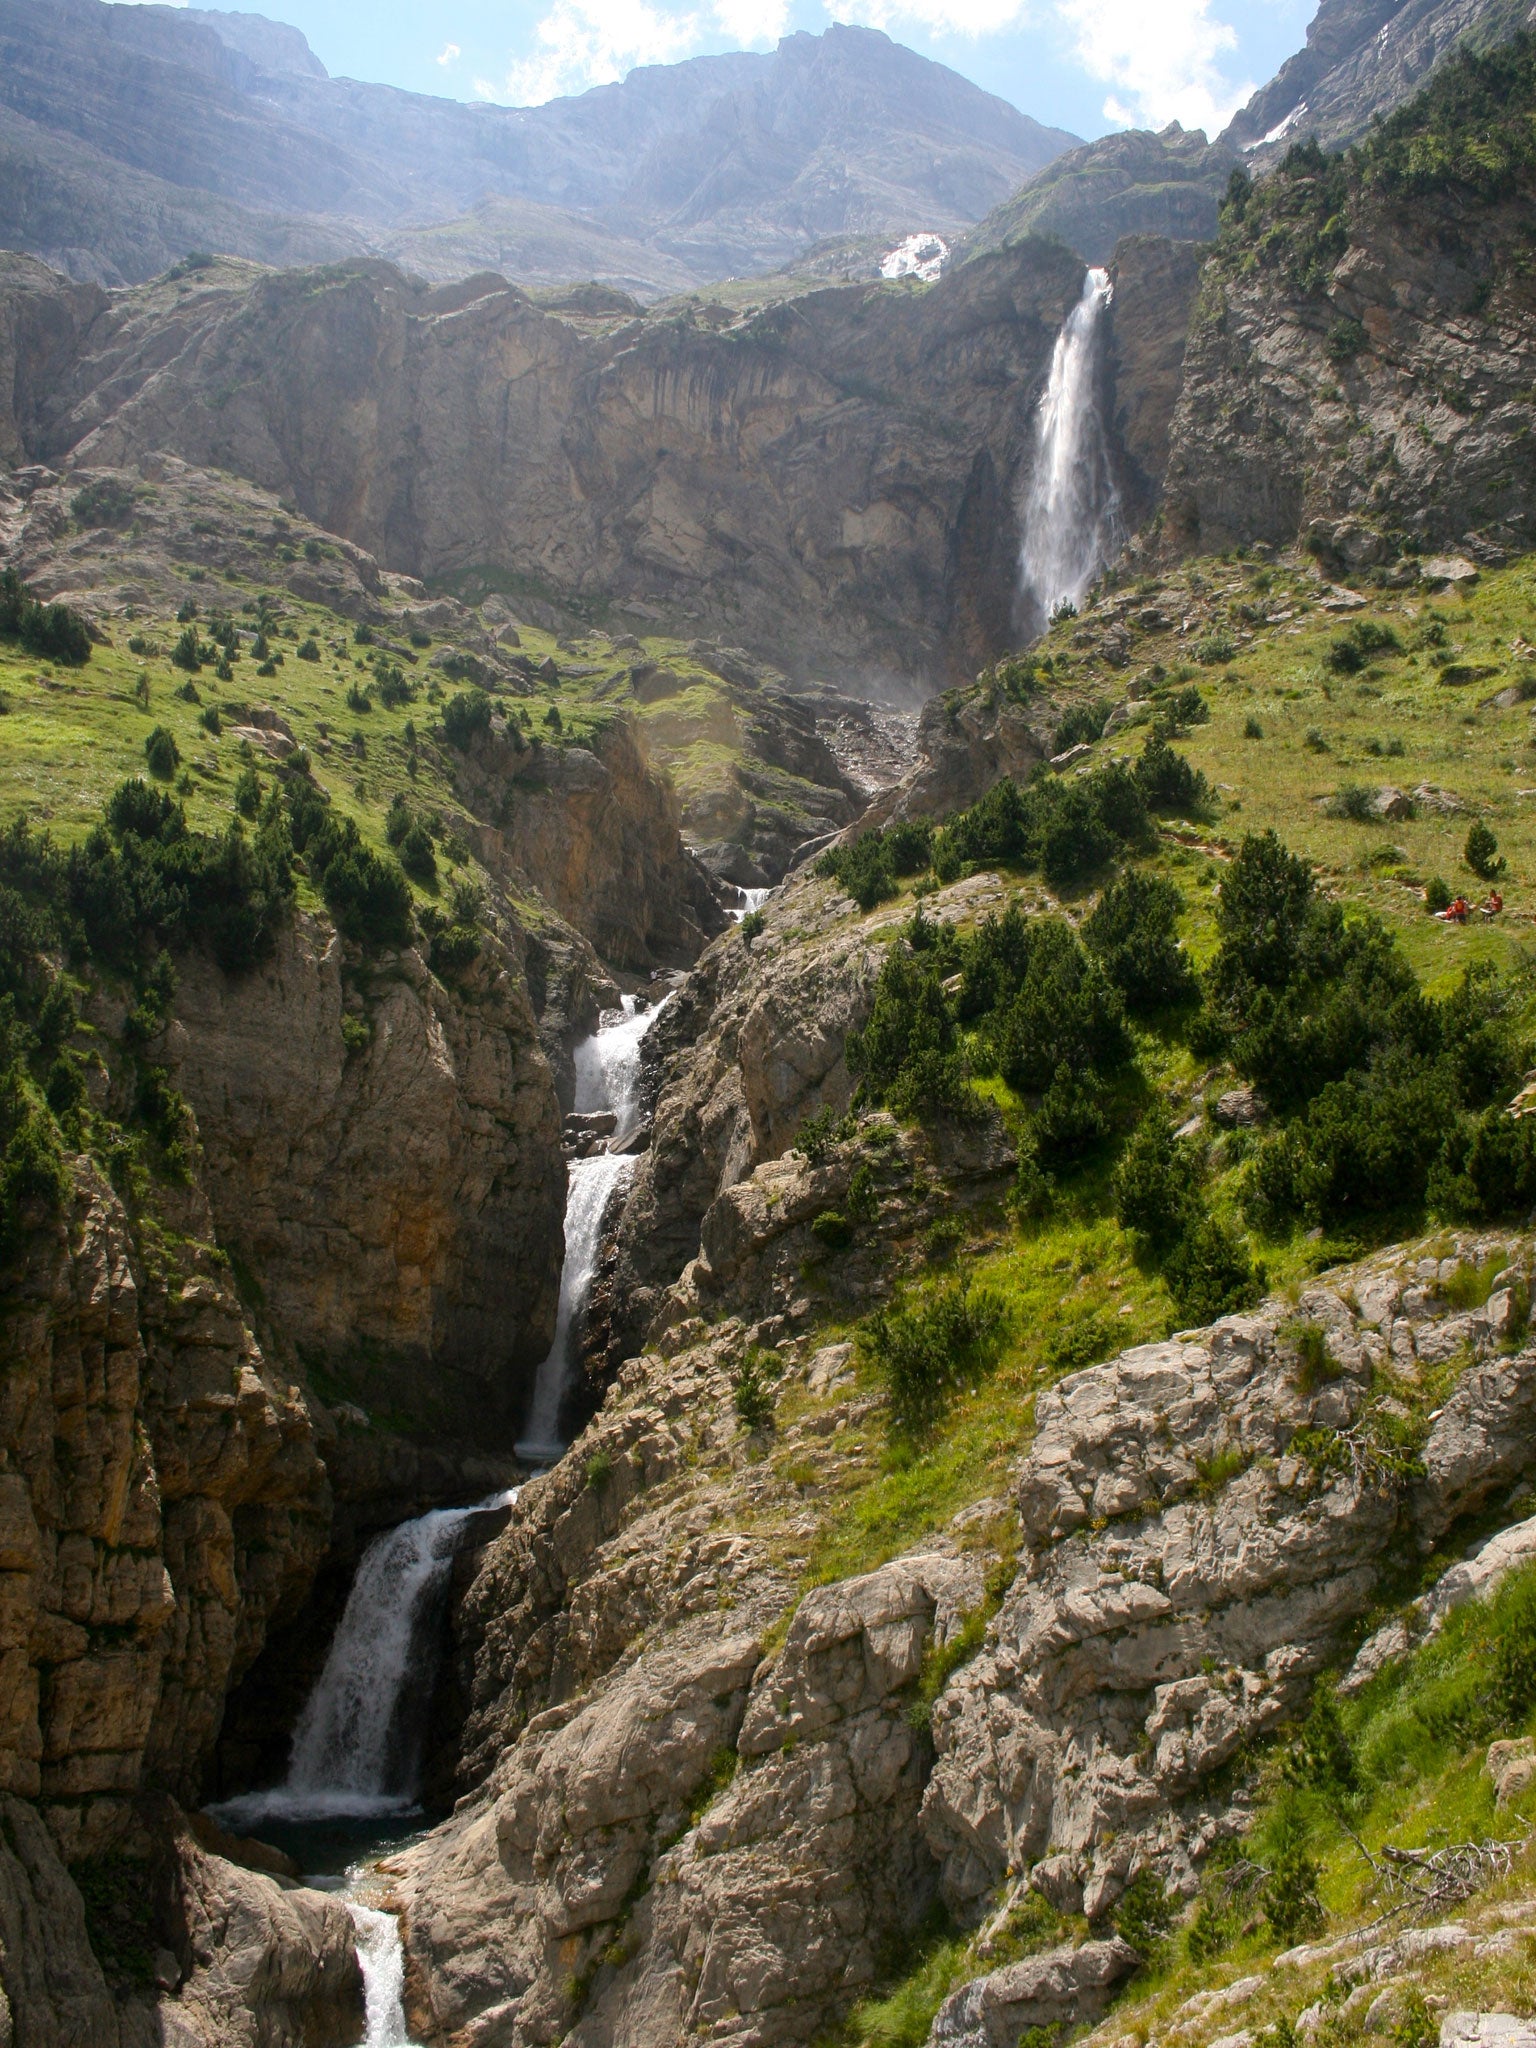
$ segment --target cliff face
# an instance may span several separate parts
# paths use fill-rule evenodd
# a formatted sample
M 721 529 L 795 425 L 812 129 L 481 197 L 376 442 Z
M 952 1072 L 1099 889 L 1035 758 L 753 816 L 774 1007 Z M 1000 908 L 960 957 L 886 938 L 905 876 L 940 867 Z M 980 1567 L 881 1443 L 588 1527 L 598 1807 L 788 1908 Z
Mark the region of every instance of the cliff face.
M 865 679 L 970 672 L 1011 638 L 1017 491 L 1030 450 L 1034 403 L 1061 321 L 1081 290 L 1080 265 L 1056 244 L 1028 244 L 964 267 L 934 289 L 832 288 L 717 330 L 710 308 L 616 325 L 546 314 L 497 281 L 436 295 L 377 263 L 253 280 L 226 268 L 185 287 L 164 283 L 116 300 L 65 378 L 30 397 L 18 430 L 33 457 L 132 467 L 161 450 L 292 495 L 309 516 L 411 574 L 625 606 L 659 606 L 805 672 Z
M 33 1232 L 6 1292 L 4 1404 L 0 1416 L 4 1644 L 0 1760 L 4 1789 L 37 1802 L 67 1858 L 97 1853 L 120 1838 L 136 1794 L 154 1786 L 196 1800 L 229 1688 L 258 1653 L 270 1622 L 302 1598 L 329 1536 L 330 1493 L 310 1416 L 298 1391 L 272 1372 L 242 1315 L 225 1270 L 207 1256 L 212 1220 L 193 1193 L 185 1201 L 185 1248 L 146 1269 L 118 1198 L 83 1159 L 75 1169 L 72 1207 L 54 1226 Z
M 236 982 L 198 956 L 183 962 L 174 1024 L 154 1050 L 197 1113 L 218 1237 L 259 1281 L 265 1313 L 306 1358 L 326 1362 L 354 1397 L 399 1408 L 419 1429 L 482 1440 L 488 1427 L 507 1439 L 553 1330 L 564 1194 L 557 1101 L 525 991 L 504 962 L 483 960 L 471 986 L 452 996 L 411 952 L 364 970 L 329 926 L 299 917 L 272 960 Z M 368 1045 L 350 1052 L 341 1032 L 344 1014 L 366 1022 Z
M 1424 549 L 1472 544 L 1498 550 L 1528 545 L 1536 509 L 1529 452 L 1531 387 L 1536 366 L 1536 305 L 1525 260 L 1530 199 L 1523 188 L 1493 205 L 1476 205 L 1454 187 L 1403 201 L 1357 189 L 1349 199 L 1345 247 L 1331 254 L 1319 284 L 1298 284 L 1283 268 L 1216 261 L 1205 275 L 1189 343 L 1166 480 L 1165 537 L 1179 551 L 1214 552 L 1252 539 L 1285 544 L 1306 533 L 1346 566 L 1386 561 L 1406 535 Z

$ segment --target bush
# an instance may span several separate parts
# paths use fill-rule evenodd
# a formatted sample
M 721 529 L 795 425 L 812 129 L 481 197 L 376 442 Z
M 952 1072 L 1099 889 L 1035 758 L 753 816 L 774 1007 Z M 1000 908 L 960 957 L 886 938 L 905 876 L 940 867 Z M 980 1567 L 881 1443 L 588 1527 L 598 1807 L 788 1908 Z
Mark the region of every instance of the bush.
M 1283 1845 L 1261 1887 L 1261 1902 L 1273 1938 L 1286 1949 L 1320 1933 L 1326 1923 L 1318 1889 L 1319 1870 L 1300 1839 Z
M 1017 992 L 993 1014 L 986 1033 L 1001 1073 L 1018 1092 L 1037 1095 L 1051 1088 L 1064 1064 L 1071 1074 L 1106 1075 L 1119 1070 L 1130 1056 L 1130 1042 L 1124 1026 L 1124 1002 L 1099 960 L 1087 952 L 1063 919 L 1038 919 L 1029 930 L 1026 962 Z
M 1432 915 L 1436 915 L 1448 908 L 1453 898 L 1452 891 L 1442 878 L 1437 876 L 1431 879 L 1427 885 L 1425 895 L 1426 911 Z
M 1098 957 L 1131 1012 L 1143 1014 L 1185 999 L 1194 989 L 1194 974 L 1177 941 L 1176 930 L 1184 899 L 1172 882 L 1131 870 L 1107 886 L 1082 932 L 1087 948 Z
M 1074 1159 L 1102 1141 L 1109 1133 L 1109 1119 L 1104 1106 L 1104 1088 L 1092 1072 L 1076 1072 L 1064 1061 L 1059 1064 L 1031 1122 L 1031 1134 L 1040 1158 L 1048 1164 L 1059 1165 Z
M 1327 813 L 1331 818 L 1361 823 L 1381 822 L 1373 808 L 1373 794 L 1370 789 L 1355 783 L 1341 784 L 1326 806 Z
M 408 945 L 411 933 L 409 885 L 397 864 L 380 857 L 356 837 L 339 845 L 323 867 L 318 878 L 321 893 L 342 934 L 367 948 Z
M 467 751 L 479 735 L 489 732 L 491 721 L 491 700 L 482 690 L 458 692 L 445 703 L 442 714 L 445 737 L 452 746 L 461 751 Z
M 1203 1213 L 1202 1187 L 1206 1172 L 1199 1149 L 1187 1140 L 1176 1139 L 1168 1118 L 1154 1114 L 1145 1117 L 1125 1150 L 1113 1176 L 1112 1191 L 1116 1216 L 1122 1227 L 1138 1235 L 1156 1256 L 1169 1253 Z
M 145 741 L 145 756 L 150 773 L 163 781 L 173 777 L 180 763 L 180 755 L 174 736 L 167 728 L 156 726 Z
M 743 915 L 738 928 L 741 941 L 749 948 L 766 928 L 766 921 L 763 913 L 759 910 L 753 910 Z
M 46 604 L 34 597 L 13 569 L 0 570 L 0 639 L 17 640 L 25 651 L 40 659 L 54 661 L 65 666 L 83 666 L 91 657 L 90 633 L 82 615 L 62 603 Z
M 849 1035 L 846 1051 L 847 1064 L 871 1099 L 888 1103 L 899 1115 L 912 1115 L 927 1111 L 952 1113 L 964 1107 L 967 1098 L 966 1073 L 958 1053 L 958 1032 L 932 959 L 914 956 L 899 945 L 888 957 L 882 969 L 869 1022 L 863 1030 Z
M 1209 805 L 1210 791 L 1204 775 L 1191 767 L 1186 758 L 1176 752 L 1162 736 L 1155 733 L 1148 741 L 1135 770 L 1136 781 L 1149 808 L 1185 817 L 1198 817 Z
M 201 671 L 203 650 L 195 625 L 188 623 L 171 649 L 169 659 L 173 665 L 191 675 Z
M 1151 1866 L 1144 1866 L 1133 1878 L 1122 1895 L 1114 1915 L 1114 1931 L 1148 1964 L 1163 1950 L 1180 1906 L 1177 1898 L 1169 1893 L 1161 1878 Z
M 812 1219 L 811 1227 L 812 1233 L 821 1245 L 831 1252 L 848 1248 L 853 1242 L 854 1226 L 840 1211 L 823 1211 Z
M 1255 1305 L 1263 1292 L 1263 1275 L 1255 1267 L 1244 1242 L 1208 1212 L 1195 1221 L 1168 1253 L 1162 1273 L 1183 1326 L 1196 1327 Z
M 295 649 L 297 659 L 312 663 L 318 663 L 321 659 L 321 650 L 315 636 L 309 635 Z
M 1315 1687 L 1309 1716 L 1283 1759 L 1283 1773 L 1288 1782 L 1320 1792 L 1334 1803 L 1353 1793 L 1358 1783 L 1358 1765 L 1332 1686 L 1320 1681 Z
M 850 1111 L 839 1115 L 829 1105 L 808 1118 L 801 1124 L 794 1146 L 811 1165 L 820 1165 L 834 1145 L 845 1141 L 853 1135 L 857 1127 L 856 1119 Z
M 94 479 L 74 494 L 71 500 L 71 513 L 79 525 L 97 527 L 118 527 L 126 524 L 132 515 L 136 496 L 133 489 L 118 478 L 109 476 Z
M 956 1391 L 975 1385 L 995 1361 L 1005 1328 L 1006 1316 L 1000 1300 L 958 1278 L 944 1282 L 925 1298 L 902 1296 L 870 1317 L 860 1333 L 860 1345 L 887 1387 L 891 1430 L 897 1436 L 920 1437 L 939 1421 Z
M 757 1346 L 750 1346 L 732 1372 L 733 1404 L 740 1423 L 749 1432 L 761 1431 L 773 1426 L 774 1400 L 771 1381 L 778 1373 L 770 1368 L 768 1357 Z
M 1217 990 L 1236 992 L 1247 986 L 1277 988 L 1284 985 L 1295 971 L 1303 931 L 1312 905 L 1314 881 L 1309 864 L 1288 852 L 1273 831 L 1245 837 L 1222 882 L 1216 917 L 1220 946 L 1213 977 Z
M 1355 621 L 1344 634 L 1334 637 L 1325 656 L 1326 665 L 1336 673 L 1347 674 L 1359 673 L 1373 656 L 1401 652 L 1401 641 L 1394 630 L 1378 621 L 1361 619 Z
M 1109 713 L 1109 705 L 1099 702 L 1071 706 L 1058 725 L 1052 744 L 1053 752 L 1059 754 L 1078 744 L 1097 742 L 1102 736 Z
M 420 820 L 412 820 L 398 847 L 398 858 L 405 873 L 424 885 L 429 885 L 437 879 L 437 867 L 431 836 Z
M 1471 826 L 1464 848 L 1464 860 L 1469 869 L 1484 880 L 1492 880 L 1503 872 L 1506 863 L 1498 853 L 1498 841 L 1485 820 L 1479 819 Z
M 868 911 L 897 893 L 897 882 L 885 835 L 876 831 L 865 831 L 849 845 L 829 849 L 817 862 L 817 875 L 833 880 L 863 910 Z

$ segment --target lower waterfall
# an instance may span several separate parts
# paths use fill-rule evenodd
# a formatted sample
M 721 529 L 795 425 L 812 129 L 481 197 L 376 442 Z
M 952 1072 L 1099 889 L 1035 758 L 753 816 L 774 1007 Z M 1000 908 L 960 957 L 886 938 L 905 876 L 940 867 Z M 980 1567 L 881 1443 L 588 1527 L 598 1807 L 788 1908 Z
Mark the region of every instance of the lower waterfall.
M 363 1555 L 322 1671 L 297 1724 L 287 1779 L 277 1788 L 232 1798 L 212 1809 L 217 1820 L 237 1831 L 274 1828 L 279 1835 L 291 1829 L 297 1850 L 306 1831 L 332 1824 L 374 1823 L 374 1829 L 400 1828 L 417 1809 L 422 1721 L 435 1677 L 434 1639 L 453 1559 L 470 1519 L 514 1502 L 515 1489 L 462 1509 L 433 1511 L 377 1536 Z M 341 1894 L 353 1916 L 366 1996 L 366 2033 L 359 2048 L 411 2048 L 403 2007 L 404 1957 L 394 1915 L 362 1902 L 374 1881 L 367 1856 L 338 1875 L 313 1874 L 308 1881 Z
M 1100 401 L 1101 340 L 1105 318 L 1114 298 L 1108 272 L 1090 268 L 1080 298 L 1059 333 L 1036 420 L 1034 460 L 1022 506 L 1021 589 L 1041 628 L 1065 605 L 1078 606 L 1092 582 L 1116 555 L 1122 542 L 1120 503 Z

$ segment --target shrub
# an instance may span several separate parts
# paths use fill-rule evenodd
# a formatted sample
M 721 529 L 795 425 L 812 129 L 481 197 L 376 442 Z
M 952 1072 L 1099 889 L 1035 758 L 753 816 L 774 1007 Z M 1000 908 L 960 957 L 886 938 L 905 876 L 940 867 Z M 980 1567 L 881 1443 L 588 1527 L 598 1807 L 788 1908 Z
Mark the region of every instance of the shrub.
M 1453 899 L 1452 892 L 1443 879 L 1437 876 L 1431 879 L 1426 887 L 1425 900 L 1427 913 L 1437 915 L 1446 909 Z
M 1257 716 L 1249 715 L 1245 720 L 1243 731 L 1243 737 L 1252 740 L 1261 740 L 1265 737 L 1263 727 Z
M 188 623 L 173 646 L 169 658 L 173 665 L 191 675 L 200 672 L 202 665 L 202 647 L 195 624 Z
M 1176 752 L 1163 737 L 1155 733 L 1149 740 L 1135 769 L 1136 780 L 1150 809 L 1195 818 L 1209 805 L 1209 787 L 1203 774 L 1193 769 L 1186 758 Z
M 315 636 L 309 635 L 296 648 L 296 658 L 311 663 L 318 663 L 321 659 L 321 651 Z
M 829 849 L 817 862 L 817 874 L 832 880 L 865 911 L 897 893 L 897 883 L 885 835 L 876 831 L 865 831 L 849 845 Z
M 1491 1679 L 1491 1703 L 1501 1726 L 1521 1726 L 1536 1703 L 1536 1575 L 1522 1573 L 1506 1582 L 1497 1594 L 1490 1619 L 1495 1637 Z
M 1226 629 L 1215 628 L 1194 645 L 1195 659 L 1205 666 L 1226 665 L 1235 659 L 1237 650 L 1236 643 Z
M 771 1382 L 776 1373 L 771 1373 L 766 1355 L 755 1346 L 750 1346 L 732 1372 L 733 1406 L 743 1427 L 751 1433 L 771 1428 L 774 1412 L 774 1399 Z
M 489 731 L 491 720 L 491 700 L 482 690 L 458 692 L 445 703 L 442 716 L 445 736 L 450 744 L 460 751 L 467 751 L 478 737 Z
M 1485 820 L 1479 819 L 1470 828 L 1464 848 L 1464 859 L 1469 869 L 1485 880 L 1492 880 L 1504 871 L 1505 863 L 1498 853 L 1498 841 Z
M 959 1278 L 944 1281 L 923 1299 L 902 1295 L 867 1319 L 858 1341 L 888 1389 L 891 1432 L 898 1436 L 919 1437 L 936 1425 L 957 1390 L 976 1384 L 995 1361 L 1005 1327 L 1005 1311 L 999 1299 Z
M 218 737 L 222 731 L 222 717 L 217 705 L 209 705 L 200 713 L 199 725 L 213 737 Z
M 261 783 L 254 768 L 247 765 L 237 779 L 234 791 L 234 802 L 237 813 L 248 820 L 254 820 L 260 811 L 263 793 Z
M 410 941 L 410 891 L 400 866 L 377 855 L 358 838 L 340 844 L 323 867 L 318 878 L 321 892 L 341 933 L 366 947 L 403 946 Z
M 900 1115 L 961 1112 L 969 1101 L 965 1069 L 959 1056 L 957 1028 L 931 958 L 915 956 L 899 945 L 888 957 L 880 975 L 873 1009 L 867 1027 L 848 1036 L 846 1054 L 848 1065 L 873 1100 L 886 1102 Z
M 820 1213 L 814 1217 L 810 1227 L 818 1242 L 831 1251 L 844 1250 L 853 1243 L 854 1227 L 847 1217 L 840 1212 L 828 1210 Z
M 1097 742 L 1102 736 L 1109 713 L 1109 705 L 1096 702 L 1071 706 L 1058 724 L 1052 744 L 1053 752 L 1060 753 L 1078 744 Z
M 834 1145 L 845 1141 L 853 1135 L 858 1125 L 851 1111 L 839 1115 L 828 1106 L 803 1121 L 795 1140 L 795 1148 L 812 1165 L 820 1165 Z
M 886 853 L 893 873 L 899 877 L 920 874 L 930 866 L 933 852 L 933 827 L 927 820 L 902 820 L 888 827 L 884 835 Z
M 1342 1719 L 1334 1689 L 1321 1681 L 1315 1686 L 1309 1716 L 1282 1761 L 1283 1774 L 1289 1782 L 1319 1791 L 1336 1803 L 1354 1791 L 1358 1782 L 1357 1760 Z
M 1192 1225 L 1171 1249 L 1165 1261 L 1163 1275 L 1182 1323 L 1188 1327 L 1203 1325 L 1221 1316 L 1254 1306 L 1263 1292 L 1263 1275 L 1255 1267 L 1245 1244 L 1213 1215 L 1205 1214 Z
M 1133 869 L 1108 885 L 1082 931 L 1087 948 L 1097 956 L 1132 1012 L 1145 1013 L 1186 998 L 1194 988 L 1194 974 L 1178 943 L 1176 929 L 1184 898 L 1171 882 Z
M 1366 787 L 1351 782 L 1340 785 L 1326 807 L 1327 813 L 1331 818 L 1362 823 L 1380 822 L 1373 808 L 1373 793 Z
M 742 941 L 749 948 L 766 928 L 766 921 L 763 913 L 759 910 L 754 910 L 745 914 L 740 921 L 739 934 Z
M 156 726 L 145 741 L 145 756 L 150 773 L 160 779 L 167 780 L 174 776 L 180 762 L 179 750 L 173 735 L 164 726 Z
M 1363 351 L 1367 344 L 1366 330 L 1359 321 L 1349 318 L 1341 318 L 1330 326 L 1324 343 L 1325 352 L 1330 362 L 1341 366 L 1351 361 Z
M 437 875 L 437 866 L 431 836 L 420 820 L 413 820 L 402 838 L 398 851 L 399 862 L 406 874 L 425 885 L 435 882 Z
M 0 639 L 17 640 L 25 651 L 40 659 L 54 661 L 65 666 L 83 666 L 91 657 L 90 633 L 82 615 L 63 603 L 45 604 L 34 597 L 13 569 L 0 570 Z
M 1308 1853 L 1304 1832 L 1297 1826 L 1285 1832 L 1261 1888 L 1261 1902 L 1273 1938 L 1287 1948 L 1321 1932 L 1326 1921 L 1318 1890 L 1319 1869 Z
M 1273 831 L 1245 837 L 1222 880 L 1216 919 L 1220 946 L 1213 977 L 1219 990 L 1236 991 L 1245 985 L 1278 988 L 1289 980 L 1297 963 L 1302 934 L 1312 903 L 1314 882 L 1309 864 L 1288 852 Z
M 1064 1060 L 1058 1067 L 1032 1119 L 1031 1133 L 1040 1158 L 1050 1164 L 1063 1164 L 1090 1149 L 1108 1136 L 1109 1120 L 1105 1110 L 1103 1086 L 1092 1072 L 1075 1072 Z
M 1124 1065 L 1131 1051 L 1125 1027 L 1123 999 L 1098 959 L 1088 953 L 1063 919 L 1036 920 L 1029 933 L 1026 962 L 1017 992 L 995 1012 L 986 1030 L 1001 1073 L 1021 1093 L 1042 1093 L 1054 1085 L 1061 1067 L 1088 1076 L 1112 1073 Z
M 1158 1873 L 1149 1864 L 1136 1873 L 1122 1895 L 1114 1915 L 1114 1928 L 1119 1937 L 1135 1950 L 1145 1964 L 1154 1960 L 1164 1947 L 1178 1911 L 1179 1902 L 1167 1889 Z
M 1201 1193 L 1205 1167 L 1198 1148 L 1187 1140 L 1176 1139 L 1168 1118 L 1154 1114 L 1144 1117 L 1112 1176 L 1112 1190 L 1116 1215 L 1122 1227 L 1139 1235 L 1157 1256 L 1170 1251 L 1204 1211 Z
M 118 478 L 109 476 L 94 479 L 74 494 L 71 500 L 71 514 L 81 526 L 114 527 L 125 525 L 132 515 L 135 499 L 134 490 Z

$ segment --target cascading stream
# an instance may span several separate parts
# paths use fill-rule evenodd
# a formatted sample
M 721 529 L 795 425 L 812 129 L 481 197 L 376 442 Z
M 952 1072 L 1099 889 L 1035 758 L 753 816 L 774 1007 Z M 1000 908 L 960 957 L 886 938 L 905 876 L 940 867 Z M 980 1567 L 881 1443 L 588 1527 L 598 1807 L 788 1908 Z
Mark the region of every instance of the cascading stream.
M 771 887 L 765 888 L 737 888 L 741 900 L 740 904 L 730 909 L 728 914 L 738 924 L 748 916 L 759 910 L 773 892 Z
M 231 1799 L 214 1809 L 217 1819 L 239 1832 L 271 1823 L 300 1829 L 315 1822 L 398 1822 L 416 1809 L 420 1760 L 419 1727 L 411 1707 L 426 1705 L 435 1675 L 432 1642 L 448 1577 L 464 1529 L 472 1517 L 514 1502 L 514 1489 L 463 1509 L 434 1511 L 379 1535 L 364 1553 L 326 1661 L 295 1731 L 288 1778 L 278 1788 Z M 366 2032 L 361 2048 L 411 2048 L 403 2007 L 404 1961 L 395 1916 L 359 1902 L 354 1894 L 369 1884 L 369 1866 L 353 1865 L 339 1888 L 353 1917 L 366 1995 Z
M 1114 291 L 1106 270 L 1089 269 L 1081 296 L 1058 336 L 1036 422 L 1034 462 L 1023 503 L 1020 573 L 1022 591 L 1042 627 L 1065 605 L 1078 606 L 1092 582 L 1118 552 L 1123 538 L 1119 494 L 1099 398 L 1101 340 Z
M 640 1128 L 641 1043 L 670 998 L 642 1011 L 633 996 L 624 996 L 618 1017 L 577 1046 L 574 1054 L 576 1115 L 611 1112 L 617 1121 L 606 1152 L 570 1161 L 565 1226 L 565 1252 L 555 1334 L 549 1353 L 538 1369 L 529 1416 L 516 1453 L 527 1465 L 546 1466 L 557 1461 L 567 1447 L 559 1434 L 560 1413 L 574 1367 L 573 1340 L 587 1306 L 601 1251 L 603 1224 L 614 1194 L 634 1170 L 634 1160 L 624 1152 Z

